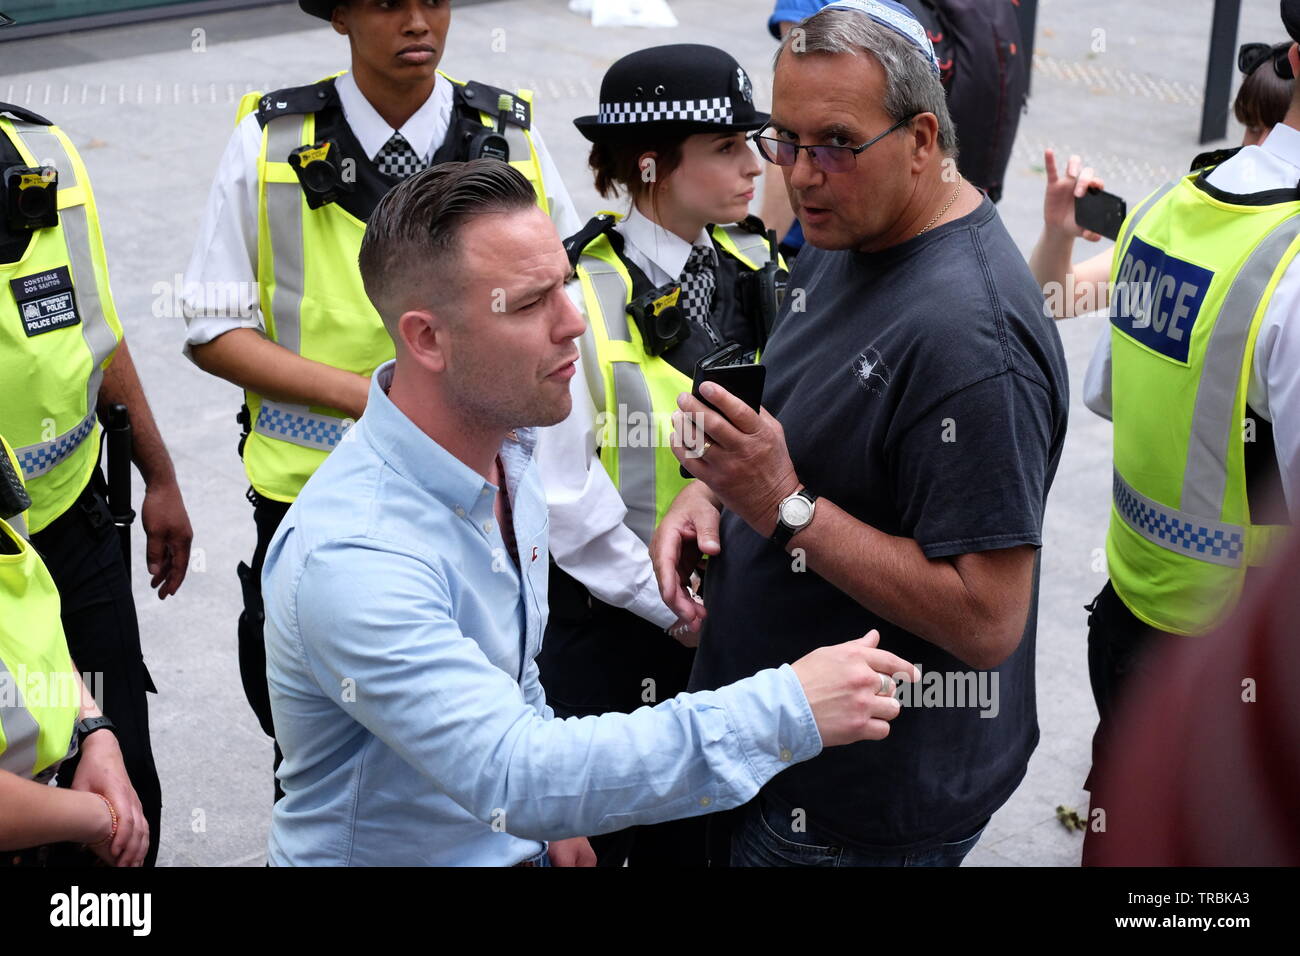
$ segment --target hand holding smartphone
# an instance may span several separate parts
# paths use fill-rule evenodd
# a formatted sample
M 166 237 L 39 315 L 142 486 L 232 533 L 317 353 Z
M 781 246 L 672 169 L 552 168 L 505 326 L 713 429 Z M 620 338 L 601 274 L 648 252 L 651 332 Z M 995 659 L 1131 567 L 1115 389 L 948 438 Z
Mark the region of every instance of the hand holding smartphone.
M 743 362 L 743 353 L 739 344 L 730 344 L 712 352 L 697 362 L 692 387 L 692 395 L 715 412 L 719 410 L 701 395 L 700 386 L 705 382 L 714 382 L 742 400 L 756 412 L 760 411 L 765 380 L 766 368 L 760 364 Z M 682 465 L 679 471 L 684 478 L 694 477 Z
M 1075 197 L 1075 221 L 1080 228 L 1094 232 L 1112 240 L 1117 240 L 1121 227 L 1126 216 L 1126 203 L 1124 199 L 1114 194 L 1090 186 L 1083 196 Z

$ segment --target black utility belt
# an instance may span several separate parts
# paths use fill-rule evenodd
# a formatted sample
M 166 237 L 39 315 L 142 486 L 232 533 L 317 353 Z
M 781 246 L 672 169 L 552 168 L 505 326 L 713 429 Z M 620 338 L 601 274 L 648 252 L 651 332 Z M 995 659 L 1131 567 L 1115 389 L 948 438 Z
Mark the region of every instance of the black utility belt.
M 56 533 L 69 525 L 85 523 L 93 530 L 98 531 L 115 525 L 104 490 L 98 485 L 103 479 L 97 467 L 92 473 L 90 479 L 72 504 L 37 534 Z

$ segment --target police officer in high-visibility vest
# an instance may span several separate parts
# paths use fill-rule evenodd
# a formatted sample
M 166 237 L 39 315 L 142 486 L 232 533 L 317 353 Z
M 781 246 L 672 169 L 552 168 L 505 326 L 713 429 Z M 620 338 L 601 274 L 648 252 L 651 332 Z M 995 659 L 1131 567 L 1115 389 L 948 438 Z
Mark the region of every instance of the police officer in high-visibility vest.
M 61 620 L 59 591 L 40 556 L 18 530 L 33 502 L 25 490 L 17 457 L 0 435 L 0 867 L 50 864 L 52 844 L 68 841 L 83 844 L 105 862 L 119 866 L 141 866 L 149 847 L 149 828 L 125 768 L 113 721 L 105 717 L 82 681 L 69 654 Z M 67 787 L 49 786 L 57 774 L 67 777 Z M 79 753 L 89 757 L 74 764 L 68 759 Z
M 646 547 L 661 516 L 686 482 L 667 442 L 678 394 L 689 390 L 696 361 L 731 343 L 752 359 L 766 342 L 785 277 L 774 237 L 747 211 L 762 167 L 745 136 L 770 118 L 754 108 L 752 82 L 733 57 L 718 48 L 695 44 L 676 44 L 639 50 L 613 63 L 602 80 L 598 113 L 574 121 L 593 146 L 589 159 L 597 190 L 608 198 L 625 192 L 631 201 L 626 217 L 600 214 L 565 242 L 576 273 L 567 290 L 589 320 L 572 386 L 575 410 L 565 422 L 543 432 L 538 454 L 551 520 L 550 620 L 538 661 L 549 704 L 562 716 L 628 711 L 669 698 L 685 689 L 699 636 L 686 632 L 660 598 Z M 601 865 L 645 864 L 704 865 L 705 848 L 701 821 L 687 820 L 591 838 Z
M 1293 91 L 1290 110 L 1263 142 L 1214 156 L 1216 163 L 1163 186 L 1139 203 L 1122 226 L 1114 258 L 1110 321 L 1087 374 L 1084 402 L 1114 423 L 1112 501 L 1105 556 L 1110 580 L 1090 606 L 1089 665 L 1101 722 L 1094 740 L 1094 766 L 1104 756 L 1120 695 L 1138 692 L 1154 649 L 1195 639 L 1221 620 L 1236 602 L 1251 569 L 1265 563 L 1300 509 L 1300 266 L 1294 261 L 1300 248 L 1300 100 Z M 1300 39 L 1300 0 L 1282 3 L 1288 33 Z M 1300 63 L 1294 43 L 1287 52 L 1293 71 Z
M 99 467 L 101 427 L 96 412 L 115 404 L 127 404 L 134 432 L 133 458 L 146 483 L 141 519 L 147 536 L 146 557 L 152 583 L 162 599 L 177 591 L 187 571 L 192 532 L 173 468 L 138 379 L 113 302 L 97 210 L 86 169 L 67 135 L 44 118 L 21 107 L 0 103 L 0 164 L 4 211 L 0 221 L 0 429 L 13 444 L 32 500 L 24 531 L 41 554 L 60 593 L 64 628 L 71 651 L 83 671 L 101 673 L 104 709 L 116 725 L 126 763 L 154 837 L 146 863 L 154 864 L 162 801 L 150 740 L 146 692 L 156 691 L 143 659 L 128 569 L 105 495 L 105 481 Z
M 199 367 L 245 388 L 243 457 L 258 538 L 251 563 L 239 567 L 245 606 L 239 622 L 240 667 L 245 693 L 265 732 L 274 738 L 265 674 L 260 573 L 267 544 L 299 490 L 364 409 L 371 372 L 394 355 L 392 342 L 363 290 L 356 259 L 367 219 L 388 188 L 432 163 L 481 157 L 506 159 L 526 176 L 563 236 L 579 227 L 569 196 L 533 122 L 531 95 L 455 79 L 438 70 L 450 21 L 450 0 L 398 0 L 388 3 L 300 0 L 299 6 L 349 39 L 352 69 L 305 86 L 246 96 L 240 105 L 237 126 L 219 166 L 186 278 L 187 352 Z

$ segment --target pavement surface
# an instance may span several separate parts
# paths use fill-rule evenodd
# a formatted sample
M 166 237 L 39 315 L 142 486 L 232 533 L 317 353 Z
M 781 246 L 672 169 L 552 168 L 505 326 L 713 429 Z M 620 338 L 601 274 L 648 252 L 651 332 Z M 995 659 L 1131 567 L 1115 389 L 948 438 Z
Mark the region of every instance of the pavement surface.
M 82 153 L 96 188 L 118 308 L 155 413 L 175 460 L 195 531 L 192 571 L 178 596 L 160 603 L 151 592 L 143 568 L 143 535 L 136 531 L 135 586 L 146 658 L 161 693 L 152 700 L 153 739 L 164 790 L 162 865 L 263 865 L 272 794 L 271 748 L 245 702 L 237 669 L 235 631 L 240 599 L 234 567 L 251 555 L 254 537 L 243 469 L 236 455 L 238 390 L 194 368 L 181 354 L 185 326 L 172 298 L 189 257 L 213 173 L 229 135 L 240 93 L 303 84 L 348 66 L 348 43 L 326 26 L 286 4 L 0 44 L 0 100 L 28 105 L 64 126 Z M 1044 145 L 1085 154 L 1112 190 L 1134 203 L 1160 183 L 1185 171 L 1192 156 L 1208 147 L 1197 144 L 1212 0 L 1150 2 L 1040 0 L 1030 107 L 1022 119 L 1000 213 L 1026 255 L 1041 229 Z M 1083 836 L 1057 822 L 1058 804 L 1085 812 L 1090 737 L 1096 720 L 1086 666 L 1086 605 L 1105 582 L 1103 547 L 1108 512 L 1110 427 L 1081 406 L 1079 384 L 1104 318 L 1091 315 L 1059 324 L 1073 384 L 1068 438 L 1047 509 L 1042 564 L 1037 667 L 1040 742 L 1022 785 L 992 820 L 967 865 L 1074 866 Z M 559 0 L 457 1 L 443 67 L 452 76 L 536 91 L 536 116 L 581 214 L 605 208 L 586 175 L 586 144 L 569 120 L 594 111 L 601 75 L 613 59 L 643 46 L 675 42 L 704 42 L 728 49 L 752 75 L 758 108 L 769 106 L 773 41 L 764 30 L 769 4 L 743 0 L 670 0 L 680 25 L 672 29 L 594 29 Z M 1238 41 L 1283 39 L 1275 0 L 1244 0 Z M 1237 145 L 1242 129 L 1229 116 L 1228 137 L 1210 146 Z

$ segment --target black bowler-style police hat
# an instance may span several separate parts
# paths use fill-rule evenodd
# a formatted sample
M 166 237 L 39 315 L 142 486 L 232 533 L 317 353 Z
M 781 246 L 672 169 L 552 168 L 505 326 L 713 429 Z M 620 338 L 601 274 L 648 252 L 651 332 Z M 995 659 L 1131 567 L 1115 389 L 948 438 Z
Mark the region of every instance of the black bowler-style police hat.
M 1284 26 L 1293 41 L 1300 42 L 1300 0 L 1281 0 L 1280 11 Z
M 595 142 L 651 132 L 753 131 L 769 123 L 770 115 L 754 109 L 752 82 L 736 60 L 721 49 L 701 44 L 676 44 L 651 47 L 628 54 L 611 65 L 602 79 L 598 114 L 576 118 L 574 124 L 587 139 Z
M 298 0 L 298 4 L 304 12 L 325 20 L 331 20 L 333 8 L 346 2 L 346 0 Z

